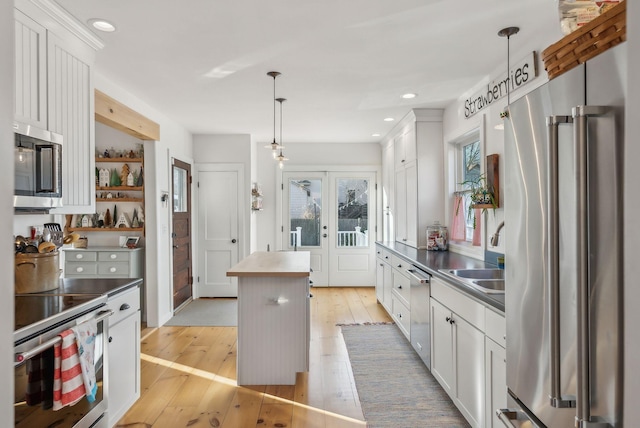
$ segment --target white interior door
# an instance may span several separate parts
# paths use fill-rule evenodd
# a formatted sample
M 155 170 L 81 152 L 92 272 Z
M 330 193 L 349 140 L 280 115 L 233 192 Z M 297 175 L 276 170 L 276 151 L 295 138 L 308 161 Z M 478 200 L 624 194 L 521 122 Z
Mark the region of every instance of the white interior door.
M 283 248 L 287 250 L 299 249 L 311 252 L 311 279 L 314 286 L 370 286 L 375 284 L 375 232 L 375 213 L 376 199 L 375 182 L 376 174 L 371 172 L 283 172 L 284 229 L 283 234 Z
M 226 277 L 226 272 L 238 262 L 241 238 L 239 234 L 239 199 L 238 195 L 240 171 L 236 170 L 223 170 L 221 171 L 199 171 L 198 176 L 198 232 L 199 236 L 198 245 L 198 296 L 203 297 L 237 297 L 237 277 Z

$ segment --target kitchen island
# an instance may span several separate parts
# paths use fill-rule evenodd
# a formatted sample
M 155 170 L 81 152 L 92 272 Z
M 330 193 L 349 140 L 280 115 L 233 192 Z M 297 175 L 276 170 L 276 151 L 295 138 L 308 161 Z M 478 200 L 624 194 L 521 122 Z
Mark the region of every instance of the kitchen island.
M 227 271 L 227 276 L 238 277 L 238 334 L 237 357 L 237 385 L 294 385 L 297 372 L 308 371 L 309 363 L 310 319 L 309 295 L 310 253 L 301 251 L 293 252 L 255 252 Z

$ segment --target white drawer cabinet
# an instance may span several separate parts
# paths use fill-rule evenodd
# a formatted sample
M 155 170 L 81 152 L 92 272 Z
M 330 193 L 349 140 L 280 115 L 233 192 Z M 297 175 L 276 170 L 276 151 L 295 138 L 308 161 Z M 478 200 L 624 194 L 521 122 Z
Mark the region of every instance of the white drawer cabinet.
M 109 298 L 107 302 L 108 308 L 114 312 L 109 320 L 108 359 L 109 363 L 108 372 L 108 390 L 109 408 L 108 415 L 110 427 L 115 425 L 140 396 L 140 291 L 137 286 Z
M 133 249 L 114 247 L 95 247 L 97 248 L 82 249 L 70 248 L 65 250 L 65 266 L 64 273 L 65 277 L 88 278 L 102 277 L 125 278 L 142 278 L 144 271 L 144 251 L 140 248 Z

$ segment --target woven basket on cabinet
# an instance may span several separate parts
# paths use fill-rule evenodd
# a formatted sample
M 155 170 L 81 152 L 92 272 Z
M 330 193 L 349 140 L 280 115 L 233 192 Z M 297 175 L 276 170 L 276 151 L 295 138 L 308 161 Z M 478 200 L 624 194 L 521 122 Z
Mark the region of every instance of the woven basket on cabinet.
M 626 40 L 626 1 L 622 1 L 596 18 L 542 51 L 542 59 L 550 80 L 596 56 L 606 50 Z

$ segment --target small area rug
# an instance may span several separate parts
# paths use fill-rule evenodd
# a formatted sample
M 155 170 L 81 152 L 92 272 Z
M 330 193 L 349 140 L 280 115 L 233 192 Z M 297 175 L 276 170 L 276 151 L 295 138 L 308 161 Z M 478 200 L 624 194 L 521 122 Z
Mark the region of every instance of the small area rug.
M 350 360 L 363 413 L 369 427 L 387 428 L 442 427 L 469 427 L 469 425 L 405 338 L 396 325 L 349 325 L 341 327 Z
M 168 326 L 237 326 L 237 299 L 233 298 L 200 298 L 192 301 L 170 319 L 165 325 Z

